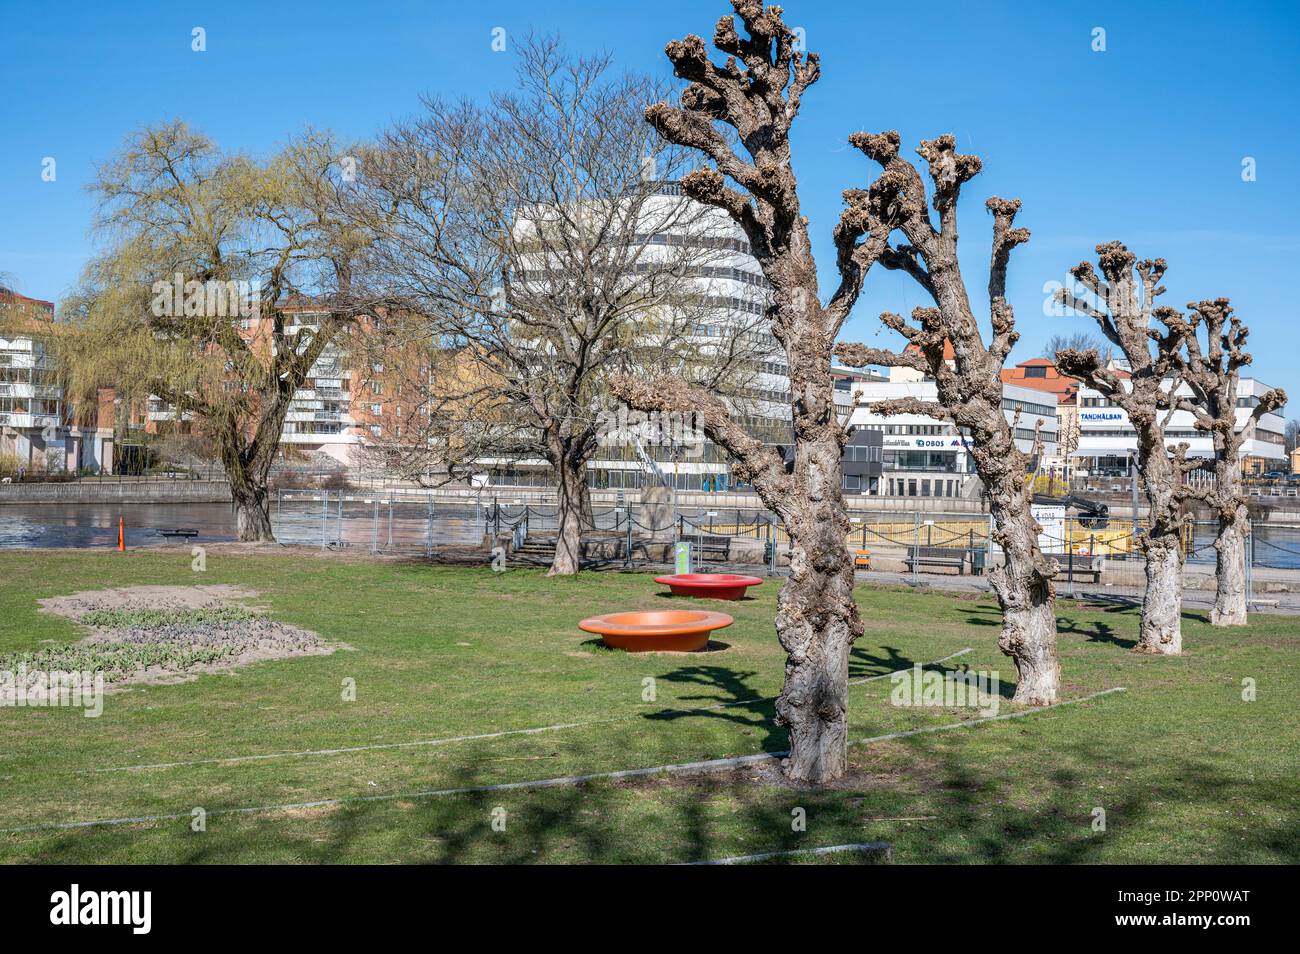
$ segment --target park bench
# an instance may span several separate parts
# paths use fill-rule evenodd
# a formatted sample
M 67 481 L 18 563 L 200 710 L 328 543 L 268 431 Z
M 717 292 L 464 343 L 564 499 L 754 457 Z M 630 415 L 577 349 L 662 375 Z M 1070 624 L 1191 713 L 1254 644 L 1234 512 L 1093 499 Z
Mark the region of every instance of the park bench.
M 935 546 L 910 546 L 904 562 L 910 571 L 915 567 L 931 566 L 942 567 L 952 567 L 956 569 L 958 574 L 963 574 L 968 551 L 964 548 L 939 547 Z
M 730 537 L 723 535 L 700 535 L 682 535 L 680 540 L 691 544 L 692 553 L 701 559 L 710 554 L 717 556 L 724 562 L 730 557 Z
M 1090 577 L 1091 582 L 1099 582 L 1102 569 L 1102 557 L 1076 553 L 1047 553 L 1047 558 L 1056 560 L 1060 568 L 1057 578 L 1058 582 L 1072 579 L 1077 580 L 1084 576 Z

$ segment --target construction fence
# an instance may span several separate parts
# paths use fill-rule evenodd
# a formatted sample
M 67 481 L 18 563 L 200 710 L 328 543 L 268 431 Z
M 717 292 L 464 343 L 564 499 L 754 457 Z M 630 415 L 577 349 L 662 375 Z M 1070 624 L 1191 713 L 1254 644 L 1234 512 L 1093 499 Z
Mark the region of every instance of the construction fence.
M 273 506 L 273 526 L 281 543 L 428 557 L 445 546 L 501 547 L 512 564 L 546 564 L 553 553 L 558 525 L 555 505 L 417 494 L 281 490 Z M 647 525 L 638 506 L 616 505 L 592 510 L 593 531 L 585 535 L 584 563 L 597 566 L 647 567 L 672 562 L 675 543 L 690 543 L 693 562 L 702 568 L 724 567 L 779 574 L 788 563 L 789 538 L 779 520 L 767 511 L 739 508 L 675 508 L 659 526 Z M 895 582 L 985 587 L 988 568 L 1001 561 L 989 514 L 890 511 L 852 513 L 847 544 L 863 577 Z M 1146 585 L 1140 544 L 1142 526 L 1126 519 L 1093 519 L 1062 515 L 1057 508 L 1036 508 L 1042 550 L 1060 566 L 1056 589 L 1067 597 L 1093 593 L 1140 597 Z M 1261 521 L 1253 524 L 1245 545 L 1251 592 L 1300 591 L 1300 526 Z M 1185 586 L 1191 589 L 1213 590 L 1216 524 L 1194 521 L 1184 528 Z

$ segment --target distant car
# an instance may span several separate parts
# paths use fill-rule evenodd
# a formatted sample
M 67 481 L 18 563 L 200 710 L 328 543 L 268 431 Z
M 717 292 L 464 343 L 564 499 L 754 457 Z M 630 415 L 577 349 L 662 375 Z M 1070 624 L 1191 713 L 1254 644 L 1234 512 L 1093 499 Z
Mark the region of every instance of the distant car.
M 1288 475 L 1281 471 L 1270 471 L 1263 474 L 1263 479 L 1275 481 L 1284 479 Z
M 1287 475 L 1285 479 L 1287 483 L 1300 483 L 1300 473 L 1293 473 Z

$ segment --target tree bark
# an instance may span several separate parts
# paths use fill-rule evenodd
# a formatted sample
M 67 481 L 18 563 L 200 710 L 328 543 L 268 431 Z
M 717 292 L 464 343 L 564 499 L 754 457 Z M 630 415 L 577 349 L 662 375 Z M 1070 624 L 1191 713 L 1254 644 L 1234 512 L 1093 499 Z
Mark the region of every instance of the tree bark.
M 555 457 L 558 526 L 555 553 L 547 576 L 572 576 L 579 572 L 581 564 L 581 536 L 590 512 L 590 501 L 585 460 L 575 459 L 571 454 L 560 452 Z
M 1138 643 L 1134 651 L 1138 653 L 1176 655 L 1182 652 L 1181 619 L 1183 557 L 1177 531 L 1156 536 L 1149 533 L 1144 539 L 1143 548 L 1145 556 L 1146 592 L 1143 603 Z
M 1178 655 L 1182 650 L 1181 623 L 1183 568 L 1181 501 L 1178 490 L 1179 475 L 1166 450 L 1163 429 L 1159 424 L 1154 406 L 1141 407 L 1135 405 L 1129 408 L 1130 419 L 1139 432 L 1139 472 L 1148 507 L 1149 530 L 1143 535 L 1141 546 L 1145 559 L 1146 589 L 1143 600 L 1138 642 L 1134 651 L 1147 654 Z
M 794 420 L 796 447 L 795 480 L 802 494 L 784 520 L 791 539 L 790 576 L 779 592 L 775 626 L 779 641 L 788 654 L 783 687 L 776 704 L 777 721 L 788 728 L 791 749 L 784 768 L 791 780 L 820 783 L 841 777 L 847 769 L 847 692 L 849 651 L 863 628 L 853 596 L 854 567 L 846 542 L 850 529 L 843 501 L 842 484 L 843 431 L 835 416 L 829 352 L 806 361 L 791 353 L 792 386 L 807 399 L 796 406 Z
M 270 514 L 269 493 L 264 480 L 259 486 L 247 481 L 232 478 L 230 482 L 232 497 L 232 508 L 236 516 L 237 538 L 240 542 L 274 542 L 275 538 L 272 530 Z
M 1210 617 L 1211 624 L 1217 626 L 1243 626 L 1247 624 L 1247 607 L 1245 549 L 1248 520 L 1247 507 L 1239 500 L 1240 471 L 1236 461 L 1230 461 L 1219 479 L 1231 481 L 1232 487 L 1219 487 L 1228 504 L 1219 511 L 1218 530 L 1215 543 L 1216 555 L 1216 594 Z
M 1056 702 L 1060 684 L 1060 671 L 1056 645 L 1056 624 L 1052 575 L 1054 565 L 1045 560 L 1038 546 L 1039 527 L 1025 498 L 1024 475 L 1014 467 L 997 467 L 991 460 L 1019 461 L 1020 456 L 976 451 L 987 458 L 983 469 L 994 528 L 994 538 L 1003 551 L 1003 565 L 990 568 L 990 582 L 1004 617 L 998 644 L 1000 651 L 1011 657 L 1017 668 L 1018 677 L 1013 701 L 1029 705 L 1049 705 Z

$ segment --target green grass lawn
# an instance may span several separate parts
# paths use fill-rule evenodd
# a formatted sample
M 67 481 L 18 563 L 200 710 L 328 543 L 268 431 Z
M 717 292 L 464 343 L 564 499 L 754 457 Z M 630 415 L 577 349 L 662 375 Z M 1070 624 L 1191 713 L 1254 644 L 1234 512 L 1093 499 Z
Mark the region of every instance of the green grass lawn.
M 79 637 L 75 624 L 37 611 L 36 599 L 111 585 L 229 583 L 255 590 L 271 616 L 348 646 L 331 655 L 266 662 L 180 684 L 133 686 L 107 697 L 103 717 L 90 720 L 74 709 L 0 709 L 0 829 L 164 814 L 184 817 L 125 825 L 0 833 L 0 860 L 33 862 L 675 862 L 854 842 L 891 841 L 897 862 L 1295 862 L 1300 860 L 1297 710 L 1293 695 L 1300 673 L 1300 619 L 1257 614 L 1245 629 L 1215 631 L 1198 611 L 1185 616 L 1185 656 L 1170 659 L 1133 656 L 1138 614 L 1130 608 L 1059 605 L 1064 698 L 1077 698 L 1120 685 L 1128 691 L 1021 718 L 851 747 L 851 777 L 826 791 L 791 788 L 756 768 L 699 778 L 666 777 L 435 796 L 411 794 L 783 750 L 786 736 L 771 720 L 785 660 L 772 629 L 776 581 L 727 609 L 737 621 L 717 636 L 727 649 L 694 655 L 632 655 L 604 650 L 574 624 L 588 614 L 671 604 L 647 574 L 588 573 L 576 580 L 548 580 L 539 572 L 361 562 L 302 554 L 250 555 L 210 550 L 205 573 L 192 572 L 187 548 L 169 551 L 0 553 L 0 653 Z M 992 600 L 863 586 L 857 591 L 866 627 L 851 660 L 853 677 L 881 674 L 973 648 L 945 665 L 1000 671 L 1009 694 L 1015 667 L 995 649 L 999 618 Z M 889 679 L 850 688 L 852 739 L 979 717 L 975 710 L 892 706 Z M 409 746 L 395 744 L 584 722 L 553 731 Z M 230 810 L 331 800 L 344 803 L 271 811 Z M 280 754 L 376 745 L 395 747 L 306 755 Z M 195 807 L 209 812 L 204 833 L 190 830 Z M 1247 677 L 1257 684 L 1257 701 L 1241 700 Z M 792 811 L 806 813 L 806 831 L 792 831 Z M 343 684 L 355 679 L 356 701 L 343 701 Z M 124 767 L 177 762 L 200 764 L 112 771 Z M 1105 810 L 1106 831 L 1093 831 L 1097 808 Z M 498 808 L 505 811 L 504 832 L 491 824 Z M 642 698 L 651 676 L 656 698 Z

